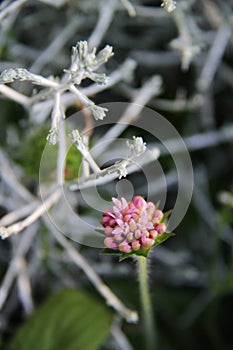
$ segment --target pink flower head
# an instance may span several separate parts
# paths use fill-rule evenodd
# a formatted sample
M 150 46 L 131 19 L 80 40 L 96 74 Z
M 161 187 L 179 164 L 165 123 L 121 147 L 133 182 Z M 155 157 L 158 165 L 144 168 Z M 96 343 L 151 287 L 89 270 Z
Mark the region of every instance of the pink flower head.
M 101 222 L 104 228 L 106 237 L 104 243 L 107 248 L 118 250 L 125 253 L 135 252 L 140 249 L 149 250 L 153 245 L 157 237 L 165 232 L 166 232 L 166 225 L 162 221 L 164 215 L 162 211 L 157 209 L 153 203 L 145 201 L 143 197 L 139 196 L 135 196 L 132 201 L 127 202 L 125 198 L 118 199 L 112 198 L 114 205 L 112 210 L 108 210 L 104 212 Z

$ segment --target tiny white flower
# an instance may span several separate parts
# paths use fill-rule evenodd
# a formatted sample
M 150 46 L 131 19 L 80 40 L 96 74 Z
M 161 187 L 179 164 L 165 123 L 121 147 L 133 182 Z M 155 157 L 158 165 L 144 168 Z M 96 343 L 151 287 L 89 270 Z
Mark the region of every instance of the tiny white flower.
M 169 11 L 169 13 L 175 10 L 176 8 L 176 1 L 172 0 L 164 0 L 161 5 L 161 6 L 165 8 L 168 13 Z
M 93 48 L 91 52 L 88 51 L 88 45 L 87 41 L 80 41 L 72 48 L 71 65 L 70 69 L 64 70 L 71 75 L 72 79 L 75 84 L 79 85 L 83 79 L 88 78 L 96 82 L 101 84 L 105 84 L 109 81 L 105 74 L 101 73 L 94 72 L 102 65 L 108 61 L 113 54 L 113 48 L 108 45 L 103 49 L 96 55 L 96 48 Z

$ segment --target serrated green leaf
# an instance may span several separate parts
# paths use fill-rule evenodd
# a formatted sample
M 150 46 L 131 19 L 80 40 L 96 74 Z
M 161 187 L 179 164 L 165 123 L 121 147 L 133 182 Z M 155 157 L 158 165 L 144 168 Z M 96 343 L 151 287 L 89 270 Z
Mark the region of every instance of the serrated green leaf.
M 8 346 L 6 350 L 76 350 L 80 349 L 85 350 L 97 350 L 104 341 L 110 330 L 114 315 L 114 313 L 104 305 L 87 295 L 76 290 L 68 289 L 50 297 L 43 305 L 41 305 L 16 333 L 13 339 Z

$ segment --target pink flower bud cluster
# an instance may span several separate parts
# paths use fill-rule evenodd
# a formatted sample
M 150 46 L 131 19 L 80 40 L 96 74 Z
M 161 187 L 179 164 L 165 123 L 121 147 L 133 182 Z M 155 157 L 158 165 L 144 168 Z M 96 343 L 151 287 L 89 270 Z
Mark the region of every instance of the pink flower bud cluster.
M 114 202 L 113 210 L 108 210 L 103 213 L 103 217 L 101 221 L 105 231 L 105 236 L 104 243 L 107 248 L 118 250 L 122 252 L 128 253 L 142 249 L 148 249 L 152 247 L 158 235 L 163 234 L 166 230 L 166 225 L 161 221 L 164 215 L 162 211 L 157 209 L 152 202 L 147 202 L 140 196 L 135 196 L 132 201 L 127 202 L 125 198 L 118 199 L 112 198 L 113 204 Z

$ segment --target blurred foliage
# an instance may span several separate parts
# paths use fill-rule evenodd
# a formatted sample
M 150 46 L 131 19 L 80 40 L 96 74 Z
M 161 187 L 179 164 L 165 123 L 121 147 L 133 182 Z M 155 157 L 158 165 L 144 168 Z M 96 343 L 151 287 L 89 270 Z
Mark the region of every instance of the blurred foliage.
M 97 350 L 107 336 L 110 330 L 114 314 L 108 308 L 89 296 L 80 291 L 68 289 L 60 292 L 52 296 L 36 309 L 32 316 L 22 325 L 16 333 L 6 350 L 65 350 L 75 350 L 79 349 L 86 350 Z
M 47 143 L 46 138 L 50 129 L 50 125 L 47 123 L 37 129 L 37 130 L 26 136 L 15 150 L 14 153 L 15 153 L 14 160 L 23 167 L 26 176 L 38 177 L 41 161 L 45 147 Z M 78 170 L 82 160 L 80 153 L 73 144 L 68 150 L 65 162 L 65 177 L 68 181 L 78 177 Z M 46 149 L 46 160 L 49 164 L 49 168 L 55 171 L 56 167 L 57 147 L 47 146 Z
M 158 350 L 233 350 L 233 345 L 233 211 L 232 206 L 219 200 L 219 192 L 226 191 L 232 193 L 233 154 L 232 139 L 224 139 L 222 130 L 232 128 L 233 89 L 233 47 L 231 38 L 208 91 L 202 92 L 197 89 L 197 82 L 219 29 L 224 24 L 232 24 L 232 0 L 184 1 L 186 8 L 185 24 L 189 24 L 193 31 L 191 38 L 202 46 L 202 53 L 195 57 L 186 71 L 181 70 L 180 52 L 170 49 L 170 42 L 180 35 L 172 13 L 168 15 L 160 10 L 161 0 L 139 0 L 134 2 L 144 14 L 131 19 L 120 1 L 110 26 L 100 44 L 100 49 L 106 44 L 113 45 L 115 54 L 107 67 L 111 72 L 129 56 L 137 61 L 136 73 L 131 82 L 122 82 L 92 98 L 97 103 L 112 101 L 130 101 L 142 84 L 155 73 L 162 76 L 163 84 L 160 96 L 152 98 L 148 106 L 159 112 L 172 123 L 185 140 L 192 159 L 195 179 L 192 202 L 181 224 L 175 230 L 176 236 L 150 254 L 150 284 L 159 335 Z M 6 349 L 6 343 L 12 336 L 11 350 L 37 350 L 83 349 L 93 350 L 100 347 L 108 333 L 112 322 L 112 312 L 100 303 L 78 291 L 65 291 L 53 296 L 53 291 L 71 285 L 96 295 L 86 278 L 55 243 L 49 232 L 41 235 L 41 228 L 27 257 L 34 301 L 38 305 L 42 298 L 46 302 L 37 308 L 34 314 L 24 323 L 24 311 L 18 296 L 17 285 L 13 288 L 0 316 L 0 348 Z M 69 66 L 71 46 L 78 40 L 88 40 L 98 19 L 99 4 L 104 2 L 88 0 L 64 1 L 62 6 L 55 7 L 33 0 L 23 6 L 10 29 L 3 30 L 0 43 L 1 70 L 12 65 L 29 68 L 60 32 L 74 19 L 81 23 L 67 40 L 59 53 L 50 59 L 40 71 L 46 76 L 60 74 L 63 68 Z M 17 103 L 7 100 L 1 95 L 0 112 L 1 117 L 0 140 L 6 153 L 21 167 L 23 179 L 38 178 L 41 156 L 44 150 L 50 123 L 38 126 Z M 71 242 L 90 262 L 116 294 L 130 307 L 139 310 L 139 297 L 135 263 L 130 258 L 120 264 L 117 257 L 101 255 L 98 249 L 81 246 Z M 143 337 L 141 323 L 135 325 L 124 323 L 123 329 L 134 350 L 143 349 Z M 67 181 L 77 177 L 81 156 L 73 145 L 68 151 L 65 171 Z M 9 240 L 0 244 L 1 282 L 18 241 Z M 167 189 L 166 211 L 174 206 L 177 193 L 177 182 L 172 180 Z M 144 174 L 137 173 L 129 176 L 136 188 L 145 184 L 143 193 L 137 193 L 146 197 L 148 188 Z M 56 162 L 57 148 L 53 147 L 47 158 L 52 180 L 56 175 Z M 173 171 L 174 163 L 170 156 L 161 156 L 160 163 L 166 175 Z M 9 188 L 0 203 L 3 214 L 11 210 Z M 111 185 L 107 184 L 98 190 L 102 198 L 110 199 L 113 193 Z M 13 83 L 18 92 L 28 94 L 28 85 Z M 117 349 L 108 338 L 101 350 Z M 155 141 L 143 131 L 136 130 L 138 136 L 141 132 L 148 144 Z M 91 210 L 79 199 L 84 213 L 91 215 Z M 193 135 L 194 148 L 186 139 Z M 12 137 L 12 129 L 18 137 L 18 141 Z M 47 346 L 48 337 L 53 343 Z M 196 103 L 201 96 L 202 103 Z M 85 335 L 79 338 L 80 331 Z M 107 132 L 107 125 L 102 129 Z M 214 143 L 208 144 L 209 139 Z
M 29 134 L 25 136 L 25 137 L 15 151 L 15 161 L 23 167 L 25 172 L 25 176 L 31 176 L 38 177 L 40 166 L 41 157 L 45 147 L 46 143 L 46 137 L 48 134 L 50 127 L 51 126 L 47 123 L 43 125 L 36 130 Z M 56 159 L 54 156 L 54 166 L 56 163 Z

